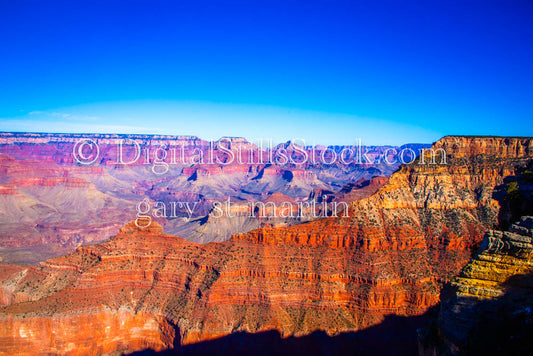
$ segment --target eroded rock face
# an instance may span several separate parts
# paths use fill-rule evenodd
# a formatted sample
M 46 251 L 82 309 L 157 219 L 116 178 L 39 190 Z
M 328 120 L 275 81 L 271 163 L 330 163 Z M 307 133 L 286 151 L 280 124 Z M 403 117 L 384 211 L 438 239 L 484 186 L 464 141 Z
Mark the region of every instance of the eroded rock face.
M 531 333 L 533 329 L 533 217 L 523 217 L 521 221 L 513 224 L 507 232 L 491 231 L 487 232 L 480 249 L 476 255 L 461 272 L 443 291 L 439 316 L 433 325 L 420 332 L 420 353 L 430 355 L 520 354 L 526 354 L 532 350 Z
M 303 336 L 320 329 L 331 335 L 341 332 L 358 330 L 379 323 L 387 314 L 418 315 L 437 303 L 441 285 L 459 272 L 470 258 L 472 249 L 496 222 L 498 204 L 492 197 L 492 189 L 532 156 L 531 139 L 490 139 L 498 148 L 505 144 L 526 149 L 503 150 L 510 155 L 501 157 L 491 149 L 485 154 L 474 147 L 488 147 L 483 138 L 446 137 L 433 147 L 456 147 L 446 152 L 447 161 L 440 164 L 413 164 L 404 166 L 374 195 L 350 204 L 347 217 L 332 217 L 296 226 L 277 228 L 267 227 L 238 235 L 223 243 L 196 244 L 165 233 L 155 221 L 146 229 L 140 229 L 132 221 L 114 238 L 96 245 L 79 247 L 74 254 L 48 261 L 37 267 L 15 267 L 0 264 L 4 308 L 0 310 L 0 323 L 12 326 L 0 330 L 0 351 L 7 352 L 25 347 L 27 341 L 17 332 L 21 327 L 37 336 L 35 350 L 50 350 L 50 332 L 43 332 L 44 325 L 48 325 L 62 336 L 60 346 L 78 342 L 74 322 L 70 323 L 72 333 L 60 333 L 62 317 L 79 317 L 80 326 L 104 313 L 109 316 L 109 325 L 113 325 L 121 310 L 131 311 L 130 319 L 142 312 L 143 319 L 161 321 L 159 328 L 148 328 L 150 348 L 161 349 L 212 339 L 239 331 L 256 332 L 276 329 L 283 335 Z M 97 353 L 106 344 L 119 349 L 131 341 L 131 351 L 145 348 L 130 330 L 110 337 L 102 334 L 87 353 Z M 468 145 L 474 156 L 462 156 L 463 145 Z M 57 352 L 72 352 L 63 347 Z
M 99 355 L 111 352 L 150 349 L 156 351 L 162 351 L 173 347 L 176 333 L 173 325 L 163 318 L 156 315 L 124 308 L 113 310 L 104 307 L 99 310 L 94 310 L 90 312 L 63 315 L 53 318 L 44 318 L 30 317 L 26 318 L 14 317 L 7 317 L 2 319 L 2 327 L 5 331 L 0 339 L 2 343 L 2 352 L 8 355 L 63 354 L 74 355 Z M 5 333 L 11 337 L 4 337 Z
M 366 251 L 301 245 L 272 246 L 235 239 L 224 243 L 195 244 L 174 236 L 164 234 L 155 221 L 149 229 L 141 230 L 131 223 L 112 239 L 99 245 L 81 247 L 72 255 L 47 261 L 38 267 L 13 268 L 9 265 L 2 265 L 4 304 L 9 304 L 1 310 L 0 318 L 6 327 L 0 330 L 1 351 L 30 350 L 76 354 L 75 350 L 68 349 L 66 344 L 89 343 L 80 334 L 80 325 L 94 326 L 115 325 L 124 317 L 132 328 L 140 328 L 137 335 L 130 329 L 108 334 L 103 333 L 91 339 L 94 345 L 81 348 L 83 354 L 93 354 L 127 345 L 133 350 L 149 347 L 157 349 L 170 348 L 175 343 L 188 344 L 230 334 L 236 331 L 256 332 L 276 329 L 283 335 L 303 336 L 317 330 L 324 330 L 330 334 L 357 329 L 378 323 L 387 314 L 413 315 L 435 303 L 432 277 L 419 278 L 417 262 L 422 260 L 431 263 L 425 251 L 413 251 L 408 255 L 395 252 L 368 255 Z M 144 319 L 168 322 L 173 328 L 164 327 L 144 329 L 137 323 Z M 27 345 L 27 335 L 33 335 L 33 346 Z M 179 329 L 179 337 L 168 333 Z M 398 276 L 398 265 L 405 270 Z M 141 345 L 144 335 L 149 341 Z
M 402 166 L 377 193 L 368 198 L 350 203 L 348 218 L 324 219 L 306 224 L 304 228 L 297 226 L 281 229 L 262 229 L 235 236 L 235 238 L 275 245 L 296 244 L 308 244 L 335 247 L 351 247 L 372 251 L 435 247 L 441 249 L 463 251 L 482 239 L 484 232 L 497 224 L 499 205 L 493 198 L 494 187 L 503 183 L 504 177 L 514 175 L 517 168 L 526 165 L 533 156 L 532 139 L 518 138 L 444 137 L 431 148 L 438 156 L 434 159 L 430 152 L 411 164 Z M 464 156 L 465 151 L 471 152 L 473 156 Z M 508 154 L 500 156 L 500 151 Z M 487 154 L 481 153 L 487 148 Z M 506 148 L 509 144 L 514 149 Z
M 212 211 L 215 203 L 231 198 L 236 202 L 244 203 L 262 201 L 277 191 L 297 201 L 307 200 L 312 190 L 335 191 L 349 182 L 370 178 L 376 175 L 390 175 L 399 165 L 397 158 L 400 153 L 387 146 L 364 147 L 344 146 L 310 148 L 288 143 L 276 146 L 254 144 L 242 138 L 224 138 L 211 142 L 189 136 L 86 134 L 4 133 L 0 134 L 0 258 L 10 263 L 35 263 L 71 252 L 80 245 L 99 242 L 117 234 L 121 226 L 136 217 L 139 204 L 146 200 L 152 207 L 157 203 L 178 206 L 173 213 L 168 212 L 159 221 L 167 231 L 195 242 L 226 241 L 233 233 L 246 232 L 262 225 L 248 218 L 236 219 L 219 224 L 202 224 Z M 294 224 L 305 220 L 282 220 L 283 225 Z M 363 161 L 357 154 L 368 151 L 368 161 Z M 82 152 L 92 163 L 81 160 L 79 148 Z M 339 156 L 344 148 L 346 153 L 341 163 Z M 186 204 L 194 206 L 194 210 L 185 208 Z M 381 156 L 386 157 L 391 164 L 384 162 Z M 413 145 L 414 150 L 426 145 Z M 356 197 L 363 197 L 364 193 L 356 193 Z M 80 147 L 79 142 L 91 143 Z

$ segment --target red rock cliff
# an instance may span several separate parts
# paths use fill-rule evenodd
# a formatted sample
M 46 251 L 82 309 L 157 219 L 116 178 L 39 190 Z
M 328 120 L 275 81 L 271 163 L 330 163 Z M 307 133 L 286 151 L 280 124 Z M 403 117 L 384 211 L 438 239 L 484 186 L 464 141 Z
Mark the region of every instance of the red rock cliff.
M 3 303 L 8 305 L 1 309 L 0 350 L 9 354 L 18 349 L 23 354 L 55 352 L 70 354 L 96 354 L 113 350 L 166 349 L 175 344 L 188 344 L 241 331 L 254 332 L 276 329 L 283 335 L 305 335 L 316 330 L 323 330 L 330 334 L 359 329 L 378 323 L 388 314 L 409 315 L 421 314 L 437 302 L 441 284 L 459 271 L 470 258 L 470 249 L 496 221 L 498 203 L 491 198 L 494 187 L 533 156 L 532 139 L 518 138 L 480 138 L 446 137 L 432 147 L 446 149 L 446 162 L 437 159 L 437 164 L 417 161 L 398 170 L 375 195 L 350 204 L 348 217 L 329 218 L 288 228 L 266 228 L 239 235 L 224 243 L 195 244 L 164 233 L 156 223 L 143 230 L 130 223 L 115 237 L 97 245 L 81 247 L 72 255 L 50 260 L 38 267 L 25 268 L 1 267 Z M 102 327 L 122 325 L 123 319 L 128 328 L 98 333 L 90 339 L 84 332 L 85 325 Z

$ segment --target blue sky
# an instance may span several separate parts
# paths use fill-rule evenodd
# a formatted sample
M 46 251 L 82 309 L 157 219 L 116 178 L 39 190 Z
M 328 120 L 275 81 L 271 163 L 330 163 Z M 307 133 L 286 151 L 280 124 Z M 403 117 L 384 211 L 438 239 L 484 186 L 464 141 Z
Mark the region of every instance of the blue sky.
M 399 144 L 409 142 L 431 142 L 446 134 L 533 135 L 533 83 L 533 3 L 527 0 L 439 1 L 151 1 L 19 1 L 0 1 L 0 131 L 95 132 L 189 134 L 208 139 L 230 136 L 273 139 L 277 142 L 300 138 L 311 144 L 349 144 L 359 137 L 367 144 Z

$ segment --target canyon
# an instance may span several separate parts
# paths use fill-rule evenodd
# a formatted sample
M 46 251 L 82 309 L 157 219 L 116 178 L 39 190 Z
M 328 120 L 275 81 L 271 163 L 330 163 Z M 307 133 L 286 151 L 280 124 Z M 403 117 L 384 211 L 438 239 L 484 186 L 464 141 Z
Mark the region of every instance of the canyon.
M 175 215 L 157 220 L 168 232 L 196 242 L 225 241 L 234 234 L 258 228 L 265 224 L 282 226 L 299 223 L 313 219 L 279 219 L 275 218 L 253 219 L 243 213 L 243 208 L 247 203 L 266 201 L 273 193 L 279 193 L 296 202 L 310 202 L 318 191 L 331 196 L 343 188 L 347 199 L 356 199 L 371 194 L 369 188 L 362 189 L 364 183 L 376 176 L 389 176 L 399 165 L 399 155 L 404 149 L 412 155 L 427 145 L 408 145 L 400 147 L 380 146 L 299 146 L 291 142 L 277 145 L 251 143 L 242 138 L 222 138 L 217 141 L 207 141 L 191 136 L 9 133 L 0 133 L 0 258 L 7 262 L 22 263 L 36 263 L 72 252 L 81 245 L 105 240 L 117 234 L 121 226 L 137 217 L 139 204 L 145 200 L 152 206 L 158 202 L 168 205 L 179 202 Z M 224 201 L 229 198 L 236 203 L 234 208 L 242 215 L 235 219 L 213 219 L 213 204 Z M 195 205 L 193 214 L 186 208 L 186 204 Z M 346 194 L 352 191 L 361 190 L 356 196 Z M 384 184 L 383 179 L 371 185 Z
M 0 353 L 28 355 L 53 353 L 81 355 L 115 352 L 182 350 L 237 334 L 278 333 L 281 338 L 303 338 L 319 331 L 332 338 L 376 327 L 391 317 L 419 317 L 436 305 L 443 285 L 451 282 L 458 286 L 467 278 L 476 279 L 476 267 L 463 270 L 490 230 L 498 226 L 502 203 L 496 194 L 507 178 L 512 177 L 529 165 L 533 156 L 533 138 L 446 136 L 432 145 L 434 156 L 424 152 L 413 162 L 401 166 L 387 179 L 380 178 L 367 182 L 358 180 L 370 171 L 352 173 L 353 187 L 332 190 L 334 184 L 308 185 L 305 193 L 287 188 L 275 190 L 295 200 L 327 195 L 325 191 L 333 192 L 333 200 L 351 194 L 354 200 L 348 204 L 348 217 L 328 217 L 289 226 L 278 226 L 268 223 L 253 230 L 233 234 L 230 240 L 200 244 L 163 231 L 172 225 L 152 221 L 148 227 L 139 227 L 132 221 L 123 226 L 115 236 L 103 242 L 79 245 L 72 254 L 49 259 L 35 266 L 0 263 Z M 271 175 L 270 167 L 258 168 L 262 178 Z M 206 174 L 196 174 L 189 182 L 200 182 Z M 513 231 L 524 231 L 529 225 L 518 224 Z M 280 177 L 274 167 L 276 179 L 268 183 L 275 187 Z M 519 243 L 528 244 L 514 235 L 507 238 Z M 410 354 L 414 351 L 407 346 L 399 353 Z M 17 159 L 13 146 L 6 154 Z M 507 241 L 499 234 L 493 233 L 493 238 Z M 454 279 L 461 270 L 471 272 Z M 385 332 L 377 342 L 385 343 Z M 293 173 L 291 182 L 299 175 Z

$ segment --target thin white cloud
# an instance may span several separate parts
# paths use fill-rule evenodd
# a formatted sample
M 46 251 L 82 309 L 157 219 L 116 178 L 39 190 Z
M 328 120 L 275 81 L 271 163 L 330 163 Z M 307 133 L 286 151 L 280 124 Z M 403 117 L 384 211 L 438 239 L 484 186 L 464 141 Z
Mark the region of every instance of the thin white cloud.
M 159 128 L 138 126 L 122 125 L 88 124 L 71 122 L 57 121 L 48 121 L 46 122 L 35 120 L 4 119 L 0 119 L 0 131 L 31 132 L 81 133 L 131 133 L 142 134 L 144 133 L 163 134 L 165 131 Z
M 32 111 L 27 114 L 34 117 L 38 117 L 44 120 L 52 119 L 56 119 L 58 118 L 67 120 L 72 121 L 78 121 L 82 122 L 89 121 L 97 121 L 102 119 L 101 117 L 92 115 L 79 114 L 75 114 L 67 112 L 57 111 L 44 111 L 39 110 L 35 111 Z
M 55 117 L 68 118 L 72 116 L 72 115 L 68 113 L 56 112 L 52 112 L 50 113 L 49 114 L 49 115 Z

